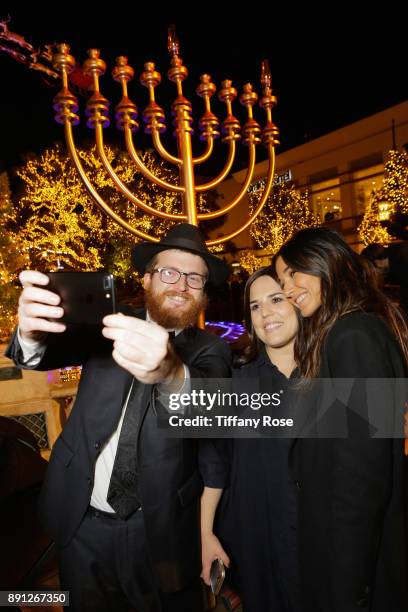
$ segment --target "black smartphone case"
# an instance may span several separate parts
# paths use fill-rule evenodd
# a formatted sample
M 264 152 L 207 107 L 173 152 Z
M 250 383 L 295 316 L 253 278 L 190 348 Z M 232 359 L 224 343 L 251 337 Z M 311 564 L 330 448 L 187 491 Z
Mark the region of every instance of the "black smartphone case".
M 66 272 L 62 271 L 45 273 L 51 280 L 45 288 L 58 294 L 61 298 L 61 305 L 64 310 L 64 317 L 59 320 L 70 326 L 102 326 L 102 317 L 116 312 L 114 278 L 112 274 L 105 272 Z

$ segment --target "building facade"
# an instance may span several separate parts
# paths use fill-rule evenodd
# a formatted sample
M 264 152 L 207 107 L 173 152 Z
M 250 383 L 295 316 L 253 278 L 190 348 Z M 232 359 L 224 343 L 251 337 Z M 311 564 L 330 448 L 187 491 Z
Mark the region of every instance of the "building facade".
M 356 250 L 360 250 L 362 246 L 358 234 L 357 228 L 362 219 L 365 209 L 369 202 L 372 190 L 380 188 L 384 173 L 384 165 L 391 149 L 396 148 L 400 150 L 408 145 L 408 101 L 407 101 L 277 155 L 275 177 L 292 178 L 296 188 L 301 192 L 307 192 L 310 204 L 324 225 L 339 231 Z M 249 200 L 247 196 L 231 213 L 223 226 L 215 235 L 232 231 L 248 219 L 249 209 Z M 236 173 L 219 187 L 220 197 L 220 204 L 231 199 L 238 191 L 245 178 L 245 170 Z M 234 244 L 238 251 L 256 247 L 248 230 L 234 239 Z M 253 183 L 266 175 L 268 161 L 257 163 Z

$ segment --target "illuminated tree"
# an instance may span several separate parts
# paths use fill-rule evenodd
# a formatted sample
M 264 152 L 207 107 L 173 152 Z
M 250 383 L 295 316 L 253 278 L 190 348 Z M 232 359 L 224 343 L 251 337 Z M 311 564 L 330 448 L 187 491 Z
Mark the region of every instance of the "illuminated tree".
M 245 250 L 241 252 L 239 259 L 239 265 L 248 272 L 249 276 L 256 270 L 260 267 L 260 259 L 256 256 L 252 250 Z
M 85 189 L 68 157 L 58 146 L 51 150 L 47 150 L 39 159 L 29 161 L 18 173 L 25 185 L 25 194 L 16 205 L 16 224 L 19 228 L 22 241 L 29 248 L 32 266 L 40 269 L 49 269 L 59 263 L 80 270 L 91 270 L 106 266 L 119 277 L 125 278 L 129 276 L 130 253 L 133 246 L 139 239 L 129 234 L 99 210 Z M 79 151 L 82 163 L 97 191 L 129 224 L 160 238 L 174 223 L 146 214 L 124 198 L 115 188 L 96 154 L 95 149 Z M 107 148 L 107 156 L 122 182 L 143 200 L 158 210 L 173 212 L 181 209 L 178 195 L 164 191 L 144 178 L 125 154 Z M 151 153 L 144 153 L 141 157 L 146 166 L 159 177 L 169 182 L 176 182 L 177 174 L 157 160 Z M 206 211 L 204 198 L 199 199 L 200 210 Z
M 307 194 L 300 194 L 291 184 L 274 185 L 273 191 L 260 214 L 251 227 L 251 234 L 259 246 L 268 250 L 273 254 L 292 236 L 295 231 L 308 227 L 321 225 L 319 220 L 310 208 Z M 259 189 L 251 189 L 249 193 L 250 203 L 251 214 L 258 204 L 261 193 Z
M 381 191 L 382 200 L 388 204 L 390 211 L 408 214 L 408 155 L 404 152 L 392 150 L 391 149 L 388 160 L 385 165 L 385 174 Z
M 373 243 L 388 244 L 390 240 L 390 236 L 381 222 L 389 218 L 389 213 L 387 213 L 388 217 L 381 219 L 384 212 L 379 209 L 383 206 L 381 194 L 380 190 L 373 190 L 362 221 L 358 228 L 359 234 L 361 239 L 365 245 Z
M 140 240 L 123 229 L 100 210 L 89 196 L 69 158 L 58 146 L 46 151 L 41 157 L 29 160 L 17 173 L 24 187 L 23 197 L 14 197 L 15 203 L 13 208 L 6 174 L 0 184 L 1 209 L 0 278 L 2 282 L 0 316 L 1 333 L 6 337 L 13 325 L 16 301 L 19 292 L 16 281 L 19 270 L 29 267 L 45 271 L 54 269 L 59 265 L 66 268 L 85 271 L 106 267 L 125 282 L 131 278 L 140 280 L 130 264 L 130 255 L 134 244 Z M 78 151 L 84 168 L 97 191 L 116 211 L 124 219 L 132 226 L 160 238 L 175 223 L 142 212 L 137 206 L 128 202 L 116 188 L 104 169 L 94 149 Z M 169 213 L 181 211 L 181 203 L 178 194 L 166 192 L 143 177 L 126 154 L 107 148 L 106 155 L 121 181 L 145 202 L 157 210 Z M 147 168 L 158 177 L 170 183 L 178 183 L 177 173 L 155 158 L 152 153 L 148 152 L 139 155 Z M 197 202 L 199 212 L 208 212 L 207 200 L 212 198 L 200 194 Z M 211 222 L 214 229 L 221 222 L 217 219 Z M 220 251 L 224 245 L 220 245 L 213 250 Z
M 17 283 L 18 273 L 28 264 L 28 253 L 19 240 L 19 236 L 10 231 L 10 226 L 14 221 L 14 215 L 7 173 L 3 172 L 0 176 L 0 342 L 6 341 L 15 325 L 18 298 L 20 289 Z
M 384 177 L 382 185 L 379 190 L 373 190 L 371 197 L 363 218 L 362 222 L 358 228 L 361 240 L 367 245 L 373 242 L 384 244 L 388 243 L 393 239 L 387 231 L 387 226 L 389 221 L 392 216 L 397 214 L 408 215 L 408 158 L 407 153 L 391 150 L 384 169 Z

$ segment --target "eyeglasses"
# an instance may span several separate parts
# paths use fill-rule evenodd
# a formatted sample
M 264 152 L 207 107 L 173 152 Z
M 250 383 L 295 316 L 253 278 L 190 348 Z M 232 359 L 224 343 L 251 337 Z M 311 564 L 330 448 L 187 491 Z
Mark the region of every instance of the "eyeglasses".
M 185 276 L 188 287 L 195 289 L 203 289 L 207 280 L 206 276 L 196 273 L 189 273 L 181 272 L 175 268 L 161 267 L 153 270 L 150 274 L 159 273 L 160 279 L 163 283 L 170 284 L 176 284 L 180 280 L 181 276 Z

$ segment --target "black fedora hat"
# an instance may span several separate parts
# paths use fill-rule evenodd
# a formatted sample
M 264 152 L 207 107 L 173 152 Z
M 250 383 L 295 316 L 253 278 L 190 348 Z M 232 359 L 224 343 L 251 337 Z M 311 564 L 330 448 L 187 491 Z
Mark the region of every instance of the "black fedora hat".
M 167 234 L 160 242 L 156 243 L 149 242 L 137 244 L 133 249 L 132 254 L 132 263 L 136 270 L 141 274 L 145 273 L 146 267 L 151 259 L 160 252 L 171 249 L 175 249 L 184 250 L 200 256 L 206 262 L 209 272 L 209 281 L 215 286 L 220 285 L 227 280 L 229 273 L 229 267 L 225 262 L 209 252 L 200 232 L 197 227 L 187 223 L 183 223 L 175 226 L 169 230 Z

